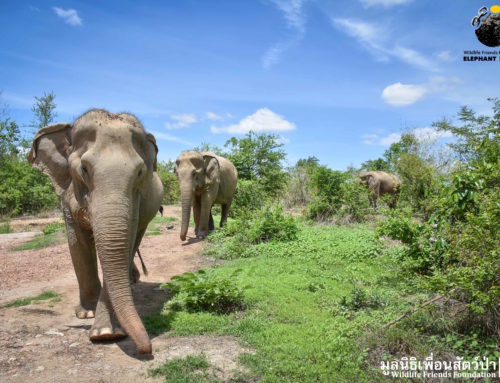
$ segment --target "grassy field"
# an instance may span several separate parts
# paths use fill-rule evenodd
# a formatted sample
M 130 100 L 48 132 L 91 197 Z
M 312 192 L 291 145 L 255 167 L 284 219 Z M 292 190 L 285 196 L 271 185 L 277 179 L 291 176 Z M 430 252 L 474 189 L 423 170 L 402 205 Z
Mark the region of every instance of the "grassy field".
M 383 249 L 371 228 L 361 225 L 350 227 L 303 226 L 297 240 L 288 242 L 273 242 L 256 245 L 251 257 L 229 261 L 211 271 L 220 277 L 229 277 L 238 269 L 244 270 L 232 277 L 238 286 L 250 286 L 245 292 L 245 311 L 222 315 L 206 312 L 165 311 L 161 314 L 144 318 L 149 332 L 155 335 L 169 330 L 178 335 L 209 334 L 228 334 L 236 336 L 256 349 L 256 354 L 242 355 L 242 363 L 248 366 L 253 376 L 264 382 L 353 382 L 371 382 L 383 379 L 381 374 L 370 362 L 369 348 L 377 329 L 411 307 L 421 297 L 400 277 L 399 270 L 391 255 L 397 248 Z M 398 343 L 405 334 L 396 335 L 394 341 Z M 167 378 L 167 382 L 178 381 Z

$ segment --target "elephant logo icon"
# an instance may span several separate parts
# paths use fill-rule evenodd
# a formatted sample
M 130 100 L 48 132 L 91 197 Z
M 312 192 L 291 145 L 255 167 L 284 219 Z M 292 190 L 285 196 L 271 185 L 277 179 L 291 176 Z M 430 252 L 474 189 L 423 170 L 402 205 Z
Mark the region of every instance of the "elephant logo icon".
M 472 19 L 472 26 L 476 28 L 475 33 L 478 40 L 483 44 L 489 47 L 495 47 L 500 46 L 500 5 L 494 5 L 489 8 L 486 6 L 481 7 L 478 12 L 478 15 Z

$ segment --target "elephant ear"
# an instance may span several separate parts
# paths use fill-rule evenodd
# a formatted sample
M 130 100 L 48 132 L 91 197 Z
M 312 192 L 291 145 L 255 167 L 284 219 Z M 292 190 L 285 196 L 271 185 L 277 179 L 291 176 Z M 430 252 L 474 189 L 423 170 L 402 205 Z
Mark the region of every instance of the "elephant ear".
M 48 126 L 39 130 L 33 140 L 32 146 L 27 160 L 34 166 L 49 176 L 55 188 L 56 192 L 59 196 L 69 187 L 71 180 L 68 163 L 69 149 L 71 145 L 70 134 L 72 127 L 71 123 L 60 123 Z
M 216 155 L 214 153 L 208 152 L 204 152 L 202 153 L 204 161 L 205 177 L 205 183 L 207 184 L 211 184 L 215 179 L 218 176 L 220 168 L 219 162 Z
M 156 173 L 157 169 L 157 157 L 158 149 L 154 135 L 150 133 L 146 133 L 146 136 L 148 141 L 154 148 L 154 154 L 153 169 Z

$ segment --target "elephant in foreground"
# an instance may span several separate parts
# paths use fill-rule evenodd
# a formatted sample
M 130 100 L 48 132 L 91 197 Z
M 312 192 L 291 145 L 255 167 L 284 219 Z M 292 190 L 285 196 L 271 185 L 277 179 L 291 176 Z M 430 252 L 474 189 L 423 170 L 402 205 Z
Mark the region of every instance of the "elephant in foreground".
M 130 282 L 131 275 L 137 273 L 133 259 L 148 224 L 156 214 L 161 203 L 163 186 L 156 172 L 156 162 L 157 148 L 154 136 L 146 132 L 137 118 L 130 114 L 113 114 L 103 110 L 95 109 L 87 112 L 71 123 L 60 123 L 41 128 L 35 137 L 27 160 L 49 176 L 57 193 L 61 198 L 67 233 L 69 247 L 79 286 L 80 302 L 75 311 L 77 318 L 95 318 L 90 333 L 90 340 L 103 340 L 118 339 L 129 335 L 135 343 L 138 353 L 152 353 L 152 346 L 147 333 L 135 308 L 132 296 Z M 101 264 L 103 275 L 103 286 L 98 277 L 97 256 Z
M 182 218 L 180 238 L 185 241 L 189 225 L 191 205 L 193 209 L 195 227 L 195 236 L 202 238 L 208 235 L 209 230 L 213 230 L 214 226 L 211 210 L 214 203 L 221 204 L 221 227 L 226 223 L 228 214 L 237 184 L 237 171 L 234 165 L 228 160 L 211 152 L 183 151 L 177 159 L 174 168 L 174 172 L 177 176 L 180 185 L 182 208 Z
M 371 200 L 371 204 L 375 209 L 377 206 L 377 200 L 380 195 L 391 194 L 392 198 L 389 203 L 390 208 L 394 208 L 396 205 L 400 190 L 400 181 L 398 177 L 389 173 L 381 171 L 369 171 L 360 173 L 358 177 L 362 183 L 368 187 L 372 191 Z

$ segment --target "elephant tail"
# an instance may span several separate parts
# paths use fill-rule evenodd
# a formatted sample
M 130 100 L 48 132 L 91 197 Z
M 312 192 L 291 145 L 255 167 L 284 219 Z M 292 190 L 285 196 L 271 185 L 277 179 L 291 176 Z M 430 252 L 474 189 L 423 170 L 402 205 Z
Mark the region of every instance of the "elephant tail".
M 148 271 L 144 262 L 143 261 L 142 256 L 140 252 L 139 248 L 137 248 L 137 254 L 140 260 L 142 269 L 145 276 L 148 276 Z

